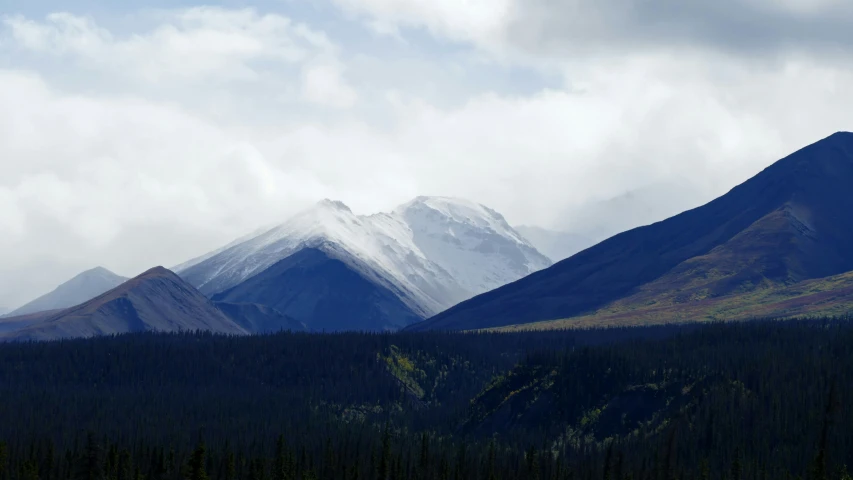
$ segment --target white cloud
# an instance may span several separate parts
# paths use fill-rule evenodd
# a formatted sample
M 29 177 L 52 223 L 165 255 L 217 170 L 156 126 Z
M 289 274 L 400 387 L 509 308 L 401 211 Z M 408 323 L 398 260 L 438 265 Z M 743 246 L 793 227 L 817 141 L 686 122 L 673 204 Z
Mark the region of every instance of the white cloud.
M 493 41 L 495 35 L 499 34 L 510 12 L 514 0 L 435 0 L 430 2 L 419 0 L 332 0 L 340 7 L 353 14 L 364 16 L 368 19 L 368 24 L 376 33 L 388 35 L 397 35 L 400 27 L 423 28 L 440 37 L 445 37 L 455 40 L 482 43 Z
M 662 189 L 654 201 L 676 209 L 721 193 L 787 153 L 840 129 L 851 129 L 853 69 L 850 63 L 791 51 L 759 63 L 727 51 L 681 45 L 669 49 L 637 42 L 601 54 L 565 55 L 570 49 L 536 50 L 546 44 L 518 42 L 511 27 L 519 15 L 519 2 L 448 2 L 333 0 L 358 18 L 408 39 L 406 28 L 422 28 L 439 38 L 469 44 L 501 60 L 510 50 L 523 74 L 537 75 L 523 65 L 543 67 L 565 81 L 537 91 L 513 94 L 481 86 L 472 74 L 482 57 L 455 56 L 449 68 L 440 50 L 424 52 L 416 73 L 404 76 L 393 69 L 364 67 L 404 61 L 338 38 L 279 13 L 204 7 L 145 14 L 155 25 L 119 30 L 100 18 L 57 13 L 39 21 L 5 16 L 0 30 L 0 54 L 8 55 L 14 69 L 0 70 L 0 270 L 0 304 L 15 306 L 79 270 L 101 264 L 130 276 L 154 264 L 173 265 L 287 215 L 322 197 L 338 198 L 363 213 L 385 209 L 419 194 L 456 195 L 485 203 L 504 213 L 513 222 L 572 229 L 572 222 L 595 223 L 582 213 L 589 205 L 645 187 Z M 430 90 L 433 99 L 445 95 L 441 81 L 451 67 L 468 97 L 438 104 L 417 93 Z M 20 281 L 36 265 L 51 272 Z M 511 77 L 519 71 L 496 68 L 489 73 Z M 420 39 L 407 44 L 406 49 L 431 48 Z M 802 9 L 840 8 L 801 2 Z M 634 219 L 614 218 L 611 225 L 631 225 Z M 429 86 L 415 90 L 413 76 Z M 594 26 L 595 16 L 576 19 Z M 684 199 L 685 188 L 697 194 Z
M 229 81 L 257 81 L 270 74 L 271 65 L 300 65 L 319 57 L 334 57 L 337 47 L 322 33 L 279 14 L 261 14 L 253 9 L 231 10 L 215 7 L 198 7 L 174 11 L 162 11 L 154 15 L 160 24 L 147 31 L 124 35 L 118 35 L 98 25 L 93 18 L 65 13 L 52 13 L 41 23 L 19 16 L 3 16 L 2 24 L 7 28 L 7 35 L 20 48 L 39 53 L 71 57 L 84 67 L 135 81 L 164 82 L 222 83 Z
M 342 79 L 342 71 L 339 65 L 330 63 L 305 66 L 302 73 L 303 92 L 306 99 L 320 105 L 340 108 L 353 106 L 358 98 L 357 92 Z

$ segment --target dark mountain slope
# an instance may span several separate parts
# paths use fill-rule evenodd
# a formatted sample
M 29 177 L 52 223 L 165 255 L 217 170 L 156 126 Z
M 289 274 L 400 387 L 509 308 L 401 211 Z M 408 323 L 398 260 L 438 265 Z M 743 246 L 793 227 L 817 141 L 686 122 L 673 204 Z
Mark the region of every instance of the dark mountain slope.
M 302 323 L 313 331 L 370 330 L 383 330 L 400 328 L 421 320 L 421 316 L 417 314 L 374 275 L 352 258 L 347 258 L 345 262 L 337 257 L 345 258 L 340 250 L 333 254 L 328 251 L 329 245 L 316 248 L 305 248 L 240 284 L 213 297 L 216 302 L 253 303 L 269 306 Z
M 853 269 L 853 196 L 848 192 L 853 180 L 853 133 L 837 133 L 781 160 L 714 201 L 661 222 L 622 233 L 551 267 L 508 285 L 469 300 L 411 328 L 415 330 L 434 329 L 468 329 L 500 326 L 571 317 L 591 311 L 636 292 L 638 288 L 671 273 L 668 290 L 695 282 L 711 271 L 728 270 L 727 279 L 710 286 L 716 295 L 723 295 L 764 281 L 781 284 L 842 273 Z M 680 265 L 691 258 L 695 264 Z M 681 265 L 681 271 L 672 271 Z
M 305 325 L 298 321 L 290 317 L 283 314 L 272 308 L 264 305 L 241 303 L 230 303 L 218 302 L 214 304 L 236 323 L 250 333 L 261 334 L 274 333 L 282 331 L 289 331 L 298 332 L 307 330 Z
M 47 319 L 62 311 L 63 310 L 52 310 L 50 311 L 45 311 L 11 317 L 4 317 L 0 318 L 0 334 L 16 331 L 46 320 Z
M 63 310 L 23 329 L 5 334 L 0 339 L 13 340 L 46 340 L 63 338 L 84 337 L 146 331 L 170 332 L 202 330 L 230 334 L 244 334 L 249 333 L 214 306 L 212 302 L 172 272 L 162 267 L 152 269 L 112 290 L 78 306 Z

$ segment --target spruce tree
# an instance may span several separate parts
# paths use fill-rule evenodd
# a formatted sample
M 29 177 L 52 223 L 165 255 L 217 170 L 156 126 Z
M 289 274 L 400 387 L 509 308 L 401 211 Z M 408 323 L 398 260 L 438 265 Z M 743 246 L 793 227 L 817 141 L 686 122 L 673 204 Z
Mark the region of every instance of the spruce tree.
M 740 450 L 736 449 L 733 461 L 731 467 L 731 476 L 732 480 L 742 480 L 742 476 L 743 466 L 742 466 Z
M 418 464 L 418 478 L 425 480 L 429 480 L 429 439 L 427 434 L 425 431 L 421 437 L 421 446 Z
M 236 462 L 234 453 L 227 448 L 224 458 L 225 465 L 224 466 L 224 480 L 236 480 Z
M 5 480 L 7 474 L 9 459 L 8 446 L 5 441 L 0 441 L 0 480 Z
M 204 442 L 200 441 L 198 445 L 192 453 L 187 466 L 187 475 L 186 480 L 208 480 L 208 476 L 206 470 L 206 448 Z
M 284 437 L 283 435 L 279 435 L 276 444 L 275 460 L 273 465 L 272 480 L 288 480 L 287 463 L 287 454 Z
M 390 474 L 391 464 L 391 456 L 390 431 L 388 425 L 386 424 L 383 431 L 380 455 L 378 461 L 377 476 L 377 480 L 388 480 Z
M 102 450 L 96 439 L 94 432 L 89 431 L 87 435 L 86 447 L 81 459 L 77 476 L 78 480 L 104 480 L 102 460 Z
M 55 456 L 55 448 L 53 442 L 48 442 L 47 449 L 47 453 L 44 461 L 42 465 L 41 473 L 40 477 L 44 480 L 52 480 L 56 461 Z
M 130 452 L 125 449 L 120 451 L 118 458 L 118 471 L 117 480 L 136 480 L 133 476 L 133 470 Z
M 489 447 L 487 461 L 486 476 L 487 480 L 497 480 L 496 464 L 496 452 L 495 441 L 492 439 L 489 444 Z

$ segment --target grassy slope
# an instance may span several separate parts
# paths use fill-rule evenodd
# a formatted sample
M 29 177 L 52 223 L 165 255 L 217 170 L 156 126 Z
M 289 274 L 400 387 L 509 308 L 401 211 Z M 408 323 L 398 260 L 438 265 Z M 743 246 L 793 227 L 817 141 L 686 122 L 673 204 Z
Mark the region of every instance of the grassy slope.
M 769 284 L 746 292 L 711 298 L 692 298 L 684 302 L 672 302 L 675 293 L 658 302 L 646 304 L 629 303 L 624 301 L 616 302 L 592 314 L 572 318 L 506 327 L 499 329 L 505 331 L 562 329 L 595 326 L 618 326 L 730 320 L 746 320 L 758 317 L 776 317 L 783 318 L 814 315 L 843 315 L 853 311 L 853 271 L 844 274 L 818 279 L 808 280 L 787 286 Z

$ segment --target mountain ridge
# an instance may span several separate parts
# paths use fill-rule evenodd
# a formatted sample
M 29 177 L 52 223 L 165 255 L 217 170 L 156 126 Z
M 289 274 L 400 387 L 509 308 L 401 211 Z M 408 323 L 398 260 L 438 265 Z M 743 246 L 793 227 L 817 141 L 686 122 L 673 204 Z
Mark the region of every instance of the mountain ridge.
M 128 280 L 127 278 L 117 275 L 103 267 L 96 267 L 81 273 L 61 284 L 53 290 L 39 297 L 16 309 L 6 313 L 5 317 L 16 317 L 46 311 L 68 308 L 84 302 L 101 294 L 115 287 Z
M 79 305 L 57 312 L 19 330 L 8 332 L 0 337 L 6 340 L 48 340 L 65 338 L 86 337 L 146 331 L 170 332 L 175 331 L 201 330 L 240 335 L 249 333 L 213 305 L 213 303 L 173 273 L 163 267 L 154 267 L 117 287 Z
M 818 278 L 853 270 L 853 247 L 848 240 L 853 234 L 853 222 L 846 213 L 853 210 L 853 197 L 844 194 L 853 178 L 853 133 L 840 132 L 801 149 L 771 165 L 758 174 L 711 202 L 657 223 L 623 232 L 552 266 L 512 283 L 464 302 L 409 329 L 468 329 L 487 328 L 573 317 L 592 311 L 631 294 L 638 288 L 659 279 L 689 259 L 711 254 L 715 248 L 728 244 L 743 261 L 760 259 L 759 244 L 762 237 L 783 234 L 796 241 L 794 245 L 785 244 L 774 252 L 784 263 L 782 270 L 774 271 L 764 264 L 746 270 L 766 277 L 771 281 L 784 283 L 788 274 L 797 274 L 799 280 Z M 754 235 L 739 247 L 734 237 L 745 232 Z M 689 281 L 689 272 L 678 281 Z

